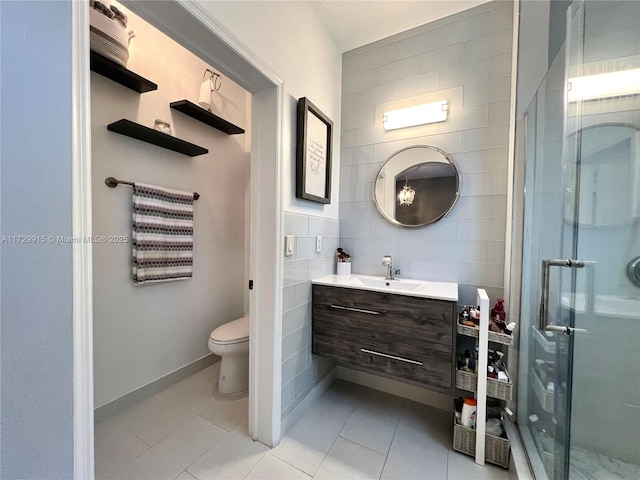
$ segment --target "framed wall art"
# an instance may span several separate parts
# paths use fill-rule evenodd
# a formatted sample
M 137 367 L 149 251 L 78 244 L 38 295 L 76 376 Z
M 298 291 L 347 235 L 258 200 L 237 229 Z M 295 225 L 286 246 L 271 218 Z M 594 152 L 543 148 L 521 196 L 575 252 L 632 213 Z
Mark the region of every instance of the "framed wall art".
M 324 204 L 330 204 L 331 186 L 331 161 L 333 122 L 305 97 L 298 99 L 297 110 L 296 174 L 296 197 Z

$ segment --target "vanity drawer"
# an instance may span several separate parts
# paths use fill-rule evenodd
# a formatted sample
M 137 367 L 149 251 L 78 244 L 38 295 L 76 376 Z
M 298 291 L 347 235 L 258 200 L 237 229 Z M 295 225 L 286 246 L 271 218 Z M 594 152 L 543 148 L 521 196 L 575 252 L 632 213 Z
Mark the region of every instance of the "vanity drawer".
M 392 346 L 404 344 L 413 345 L 417 347 L 431 349 L 446 353 L 453 352 L 451 326 L 442 322 L 435 326 L 416 324 L 410 319 L 384 314 L 379 314 L 337 309 L 324 305 L 314 305 L 312 309 L 313 330 L 326 334 L 354 340 L 366 339 L 370 342 Z
M 312 350 L 314 354 L 331 358 L 342 364 L 359 367 L 433 386 L 442 389 L 452 389 L 452 353 L 421 348 L 407 343 L 408 339 L 403 342 L 382 344 L 363 337 L 358 339 L 343 335 L 339 332 L 319 327 L 314 329 L 313 335 Z
M 455 313 L 455 305 L 451 302 L 377 292 L 313 285 L 313 319 L 338 325 L 346 325 L 350 328 L 357 328 L 385 335 L 390 334 L 403 337 L 424 339 L 439 344 L 452 346 L 453 342 L 453 320 Z
M 426 351 L 422 353 L 415 352 L 411 355 L 398 355 L 395 351 L 387 352 L 370 348 L 364 345 L 356 352 L 356 360 L 355 364 L 361 366 L 384 373 L 444 389 L 452 389 L 452 380 L 451 357 L 437 352 Z

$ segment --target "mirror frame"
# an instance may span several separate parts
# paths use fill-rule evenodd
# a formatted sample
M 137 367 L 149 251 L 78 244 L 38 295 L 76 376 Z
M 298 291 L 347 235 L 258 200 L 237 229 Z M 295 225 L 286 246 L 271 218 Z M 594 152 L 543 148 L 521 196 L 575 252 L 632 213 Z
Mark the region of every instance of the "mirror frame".
M 453 208 L 456 204 L 460 196 L 460 171 L 449 155 L 442 150 L 436 147 L 428 145 L 411 145 L 395 152 L 389 156 L 379 169 L 372 183 L 372 198 L 377 210 L 385 220 L 397 226 L 409 228 L 417 228 L 432 224 L 444 218 Z M 456 182 L 456 188 L 455 197 L 448 209 L 439 216 L 425 223 L 413 225 L 405 224 L 398 221 L 387 214 L 380 205 L 376 197 L 376 184 L 381 172 L 385 167 L 394 157 L 407 150 L 417 148 L 424 148 L 432 150 L 443 156 L 453 168 L 455 172 Z M 437 163 L 435 162 L 420 162 L 423 163 Z

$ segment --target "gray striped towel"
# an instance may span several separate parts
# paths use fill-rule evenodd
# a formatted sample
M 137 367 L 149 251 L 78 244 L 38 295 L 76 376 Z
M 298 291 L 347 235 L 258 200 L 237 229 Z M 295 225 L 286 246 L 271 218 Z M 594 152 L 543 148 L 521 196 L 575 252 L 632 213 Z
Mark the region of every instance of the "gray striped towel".
M 133 245 L 132 270 L 134 283 L 138 285 L 146 283 L 188 279 L 192 277 L 193 257 L 193 193 L 168 189 L 161 187 L 136 183 L 133 188 L 133 218 L 132 235 Z

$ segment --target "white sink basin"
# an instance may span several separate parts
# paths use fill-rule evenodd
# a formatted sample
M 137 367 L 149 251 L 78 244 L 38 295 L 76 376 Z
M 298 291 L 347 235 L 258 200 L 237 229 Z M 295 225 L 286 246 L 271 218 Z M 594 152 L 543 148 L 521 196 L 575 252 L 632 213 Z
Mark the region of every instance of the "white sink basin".
M 414 291 L 422 286 L 420 283 L 394 279 L 395 280 L 388 280 L 381 278 L 375 278 L 353 275 L 351 277 L 350 284 L 355 285 L 373 287 L 397 291 Z
M 414 296 L 428 298 L 452 301 L 458 301 L 458 287 L 457 283 L 426 281 L 400 278 L 393 280 L 387 280 L 381 276 L 376 276 L 356 274 L 350 275 L 328 275 L 312 281 L 313 284 L 360 289 Z

